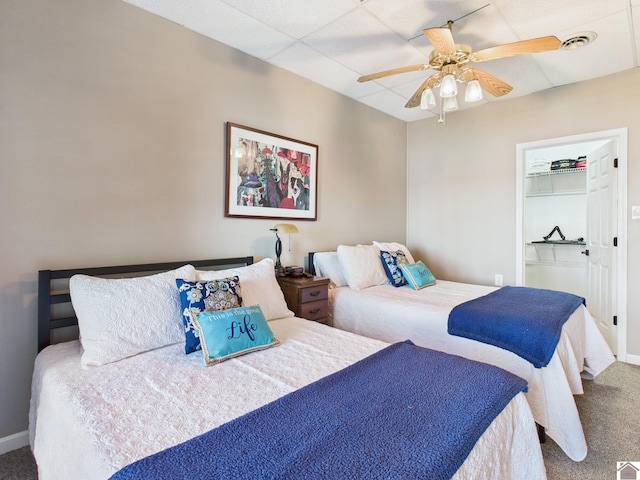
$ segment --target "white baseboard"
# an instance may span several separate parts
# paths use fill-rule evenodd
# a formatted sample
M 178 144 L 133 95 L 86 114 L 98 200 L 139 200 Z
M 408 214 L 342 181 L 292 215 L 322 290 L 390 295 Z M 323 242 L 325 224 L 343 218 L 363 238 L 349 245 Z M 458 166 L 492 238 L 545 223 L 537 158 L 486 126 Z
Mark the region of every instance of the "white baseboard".
M 0 438 L 0 455 L 22 447 L 28 445 L 29 445 L 29 435 L 28 431 L 23 431 L 6 437 Z
M 640 365 L 640 357 L 639 355 L 635 355 L 627 354 L 626 357 L 626 363 L 628 363 L 636 365 Z

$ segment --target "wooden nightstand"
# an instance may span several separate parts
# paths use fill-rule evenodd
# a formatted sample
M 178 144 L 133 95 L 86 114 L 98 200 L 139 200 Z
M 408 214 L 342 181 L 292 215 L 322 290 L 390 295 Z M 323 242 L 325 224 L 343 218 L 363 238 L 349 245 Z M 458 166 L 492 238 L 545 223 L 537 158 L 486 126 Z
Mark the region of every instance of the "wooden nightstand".
M 320 277 L 299 277 L 279 276 L 277 280 L 283 292 L 288 308 L 293 311 L 296 316 L 326 324 L 328 323 L 328 295 L 329 279 Z

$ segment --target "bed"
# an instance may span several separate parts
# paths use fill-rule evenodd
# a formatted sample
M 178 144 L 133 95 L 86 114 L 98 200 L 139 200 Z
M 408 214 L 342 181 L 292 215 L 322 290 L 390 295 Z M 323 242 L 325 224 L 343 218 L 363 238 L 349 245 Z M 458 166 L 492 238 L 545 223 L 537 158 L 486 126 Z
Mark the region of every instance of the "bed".
M 501 367 L 527 380 L 530 387 L 526 395 L 535 420 L 540 427 L 542 441 L 546 434 L 555 441 L 572 460 L 579 461 L 586 457 L 587 446 L 573 395 L 583 393 L 582 377 L 593 378 L 615 360 L 610 350 L 586 308 L 582 305 L 571 315 L 562 328 L 555 350 L 548 364 L 542 368 L 535 368 L 530 362 L 508 350 L 448 333 L 448 316 L 455 307 L 473 299 L 495 292 L 498 288 L 432 279 L 430 286 L 416 290 L 407 285 L 397 288 L 391 285 L 380 259 L 380 251 L 400 251 L 407 257 L 410 264 L 416 263 L 404 244 L 375 242 L 371 245 L 341 246 L 337 251 L 309 253 L 309 262 L 315 273 L 331 278 L 329 298 L 329 324 L 343 330 L 392 343 L 407 338 L 419 345 Z
M 254 264 L 251 256 L 229 259 L 63 270 L 42 270 L 39 275 L 39 350 L 33 376 L 29 431 L 40 479 L 214 478 L 195 473 L 221 457 L 234 466 L 254 450 L 277 451 L 269 460 L 275 470 L 249 473 L 250 469 L 216 474 L 215 478 L 323 478 L 328 471 L 352 478 L 415 478 L 414 460 L 438 448 L 437 435 L 446 437 L 459 430 L 464 434 L 444 456 L 470 442 L 453 474 L 440 472 L 432 478 L 513 478 L 525 471 L 531 478 L 546 478 L 532 414 L 521 390 L 525 382 L 503 370 L 402 342 L 391 344 L 295 317 L 288 309 L 273 274 L 274 263 L 268 258 Z M 195 284 L 232 281 L 247 305 L 259 305 L 277 343 L 206 367 L 209 338 L 201 331 L 202 350 L 186 355 L 184 305 L 171 290 L 172 282 L 186 278 Z M 472 382 L 513 384 L 513 390 L 494 416 L 480 415 L 477 441 L 467 439 L 463 422 L 456 419 L 455 428 L 437 429 L 436 412 L 422 399 L 448 390 L 455 401 L 465 403 L 476 387 Z M 394 375 L 406 383 L 381 395 L 416 394 L 409 406 L 396 399 L 374 406 L 380 391 L 368 387 L 371 382 L 347 383 L 365 372 L 385 383 L 397 384 L 380 376 L 381 371 L 395 368 L 387 355 L 412 348 L 400 362 Z M 399 409 L 411 419 L 410 438 L 403 428 L 364 435 L 364 424 L 377 424 L 373 420 Z M 333 424 L 334 432 L 326 442 L 311 442 L 312 431 L 298 426 L 298 417 L 288 419 L 290 410 L 311 410 L 311 424 Z M 450 375 L 459 368 L 472 374 L 443 388 L 432 388 L 424 378 Z M 366 442 L 358 455 L 366 460 L 366 466 L 342 458 L 339 439 L 349 445 Z M 270 438 L 287 419 L 280 436 L 305 439 L 282 453 L 280 441 Z M 241 428 L 240 435 L 216 437 L 213 444 L 197 444 L 207 435 L 228 435 L 226 428 Z M 78 321 L 81 339 L 65 339 L 61 331 L 75 328 Z M 182 464 L 174 471 L 160 462 L 177 455 Z M 241 421 L 264 423 L 265 435 L 256 427 L 247 429 Z M 252 431 L 262 448 L 246 449 Z M 343 413 L 365 415 L 353 426 Z M 332 389 L 339 398 L 324 402 L 325 392 Z M 95 328 L 110 329 L 108 338 L 96 334 Z M 235 308 L 197 315 L 231 314 Z M 121 323 L 123 315 L 135 319 L 135 325 Z M 428 428 L 436 428 L 426 440 L 420 437 Z M 414 362 L 412 375 L 405 369 L 407 362 Z M 450 416 L 456 409 L 437 409 Z M 364 455 L 370 448 L 377 453 L 370 458 Z M 277 470 L 287 463 L 294 470 Z M 176 342 L 175 330 L 182 336 Z

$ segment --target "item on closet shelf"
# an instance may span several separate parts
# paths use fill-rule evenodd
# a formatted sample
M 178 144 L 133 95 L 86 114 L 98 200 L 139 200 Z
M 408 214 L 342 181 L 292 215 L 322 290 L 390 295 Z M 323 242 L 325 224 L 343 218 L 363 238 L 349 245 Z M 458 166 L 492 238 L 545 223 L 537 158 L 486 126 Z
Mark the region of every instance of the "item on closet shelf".
M 550 169 L 553 171 L 567 169 L 575 169 L 576 167 L 577 160 L 573 159 L 562 159 L 560 160 L 556 160 L 551 162 L 551 164 Z
M 556 231 L 558 233 L 562 240 L 565 240 L 566 238 L 562 233 L 559 227 L 560 226 L 555 226 L 548 235 L 547 235 L 543 237 L 545 241 L 548 241 L 553 235 Z
M 528 162 L 527 167 L 527 174 L 546 173 L 550 171 L 551 161 L 544 159 L 535 159 Z
M 534 240 L 529 243 L 536 244 L 546 243 L 553 244 L 568 244 L 585 245 L 584 237 L 579 237 L 575 239 L 567 239 L 560 230 L 559 226 L 555 226 L 548 235 L 544 236 L 542 240 Z M 552 240 L 551 238 L 556 231 L 559 235 L 561 240 Z
M 586 156 L 579 156 L 576 162 L 575 168 L 579 169 L 582 168 L 586 168 Z

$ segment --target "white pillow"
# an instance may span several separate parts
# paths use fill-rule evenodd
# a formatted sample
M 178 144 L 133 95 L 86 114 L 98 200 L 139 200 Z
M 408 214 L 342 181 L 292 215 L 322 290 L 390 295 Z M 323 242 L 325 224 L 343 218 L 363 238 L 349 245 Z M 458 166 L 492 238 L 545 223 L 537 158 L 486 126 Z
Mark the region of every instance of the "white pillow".
M 72 304 L 77 316 L 81 342 L 84 349 L 81 360 L 81 366 L 100 366 L 153 349 L 184 341 L 182 317 L 179 295 L 175 282 L 176 278 L 183 278 L 191 281 L 195 281 L 195 268 L 189 264 L 175 270 L 144 277 L 117 279 L 108 279 L 83 275 L 72 275 L 69 284 Z
M 314 253 L 313 258 L 314 268 L 317 276 L 328 277 L 333 285 L 337 287 L 347 286 L 348 284 L 342 272 L 337 252 L 335 250 L 330 252 L 318 252 Z
M 408 248 L 403 244 L 395 242 L 381 242 L 373 241 L 373 244 L 381 250 L 384 251 L 396 252 L 397 250 L 401 250 L 405 253 L 408 263 L 412 264 L 415 263 L 414 259 L 411 254 Z
M 372 286 L 386 284 L 387 279 L 380 256 L 380 249 L 373 245 L 365 245 L 351 246 L 339 245 L 337 248 L 337 253 L 343 274 L 350 288 L 358 290 Z
M 197 271 L 197 279 L 201 281 L 216 280 L 237 275 L 241 286 L 243 303 L 246 306 L 259 305 L 267 321 L 281 318 L 295 316 L 288 308 L 283 293 L 276 279 L 273 260 L 268 257 L 256 263 L 248 266 L 223 270 Z

